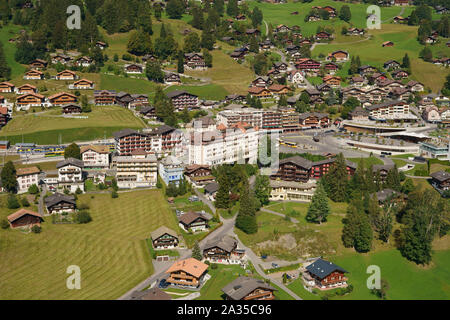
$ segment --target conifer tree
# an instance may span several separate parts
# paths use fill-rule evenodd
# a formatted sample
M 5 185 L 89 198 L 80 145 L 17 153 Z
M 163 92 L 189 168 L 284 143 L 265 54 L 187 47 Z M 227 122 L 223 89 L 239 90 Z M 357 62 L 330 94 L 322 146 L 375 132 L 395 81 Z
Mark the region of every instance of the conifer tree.
M 327 196 L 324 188 L 321 181 L 319 181 L 315 192 L 313 196 L 306 215 L 306 219 L 308 222 L 312 222 L 321 224 L 322 222 L 326 222 L 328 215 L 332 212 L 329 205 Z
M 194 258 L 200 261 L 202 260 L 202 256 L 198 241 L 196 241 L 192 251 L 192 258 Z
M 256 233 L 258 228 L 256 220 L 256 213 L 255 202 L 250 193 L 248 184 L 247 182 L 243 189 L 240 197 L 239 204 L 239 211 L 236 220 L 235 224 L 237 228 L 248 234 L 252 234 Z
M 337 157 L 335 163 L 330 169 L 326 176 L 327 188 L 329 192 L 328 195 L 333 201 L 337 202 L 341 202 L 345 201 L 347 189 L 348 177 L 345 160 L 341 152 Z
M 13 193 L 15 193 L 17 190 L 16 170 L 12 161 L 8 161 L 2 169 L 0 175 L 3 188 L 8 192 Z

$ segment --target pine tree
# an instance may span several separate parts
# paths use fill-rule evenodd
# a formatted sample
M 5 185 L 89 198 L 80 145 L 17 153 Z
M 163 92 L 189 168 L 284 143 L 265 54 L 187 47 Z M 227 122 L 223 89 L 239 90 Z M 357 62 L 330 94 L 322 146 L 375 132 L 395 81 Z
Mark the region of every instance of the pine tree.
M 13 193 L 17 192 L 17 186 L 18 186 L 16 178 L 16 170 L 14 165 L 12 161 L 8 161 L 2 169 L 0 175 L 1 180 L 3 188 L 8 192 Z
M 217 178 L 218 185 L 219 183 L 219 188 L 216 195 L 215 203 L 215 207 L 217 208 L 221 208 L 225 209 L 229 208 L 230 204 L 230 194 L 229 196 L 230 189 L 227 178 L 225 176 L 221 175 Z
M 306 220 L 309 222 L 319 223 L 320 224 L 327 221 L 327 216 L 332 212 L 329 205 L 328 200 L 324 187 L 320 181 L 319 182 L 315 192 L 313 196 L 306 215 Z
M 147 54 L 153 52 L 153 47 L 150 35 L 142 30 L 140 29 L 141 30 L 134 31 L 130 36 L 129 40 L 127 44 L 127 51 L 135 55 L 141 56 L 145 54 Z
M 348 181 L 348 177 L 345 160 L 341 152 L 337 157 L 335 163 L 330 169 L 326 176 L 328 187 L 329 192 L 328 196 L 335 202 L 341 202 L 345 201 L 346 197 L 346 189 Z
M 361 205 L 356 202 L 352 202 L 348 207 L 346 216 L 343 220 L 344 226 L 342 233 L 342 240 L 345 247 L 353 247 L 358 252 L 365 252 L 370 251 L 372 243 L 373 237 L 373 233 L 368 216 L 364 213 Z
M 178 52 L 177 63 L 177 72 L 180 73 L 184 73 L 184 55 L 182 51 L 181 50 Z
M 248 183 L 244 187 L 239 200 L 239 211 L 236 220 L 235 224 L 237 228 L 248 234 L 253 234 L 257 232 L 258 228 L 256 220 L 256 213 L 255 202 L 250 193 Z
M 258 199 L 261 205 L 267 205 L 269 202 L 270 190 L 271 192 L 270 184 L 270 180 L 268 176 L 264 175 L 259 175 L 259 173 L 256 177 L 255 182 L 254 189 L 255 187 L 255 195 L 257 199 Z M 270 141 L 268 141 L 268 142 L 270 146 Z
M 0 79 L 3 80 L 9 80 L 11 76 L 11 69 L 8 65 L 6 59 L 3 48 L 3 44 L 1 42 L 0 45 Z
M 192 258 L 194 258 L 200 261 L 202 260 L 202 256 L 201 251 L 199 245 L 200 244 L 196 241 L 192 251 Z
M 180 19 L 184 13 L 185 9 L 184 4 L 182 1 L 183 0 L 169 0 L 167 3 L 166 8 L 166 12 L 170 19 Z
M 411 68 L 410 67 L 410 60 L 408 55 L 407 52 L 403 58 L 401 67 L 407 69 Z
M 339 14 L 339 18 L 344 21 L 349 22 L 351 19 L 351 13 L 350 9 L 348 5 L 343 5 L 340 10 Z
M 227 14 L 231 17 L 235 17 L 239 14 L 238 1 L 236 0 L 229 0 L 227 7 Z

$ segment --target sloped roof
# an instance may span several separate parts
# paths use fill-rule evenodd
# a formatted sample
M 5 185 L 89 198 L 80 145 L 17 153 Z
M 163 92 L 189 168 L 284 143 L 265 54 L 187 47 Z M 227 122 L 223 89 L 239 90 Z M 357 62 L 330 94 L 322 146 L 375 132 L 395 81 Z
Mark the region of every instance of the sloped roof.
M 41 218 L 42 221 L 42 215 L 36 212 L 27 209 L 23 209 L 23 208 L 19 210 L 12 214 L 7 217 L 7 220 L 11 223 L 15 221 L 25 215 L 30 215 Z
M 227 235 L 221 238 L 217 237 L 207 242 L 204 248 L 204 250 L 206 250 L 212 248 L 217 247 L 227 252 L 231 252 L 237 244 L 237 240 L 230 236 Z
M 76 202 L 74 196 L 62 194 L 60 193 L 54 193 L 46 198 L 45 201 L 45 205 L 48 207 L 50 207 L 62 201 L 70 203 L 74 205 L 76 205 Z
M 166 273 L 170 273 L 174 272 L 181 271 L 185 272 L 197 278 L 198 278 L 207 270 L 208 266 L 208 265 L 194 258 L 189 258 L 187 259 L 175 262 L 166 272 Z
M 58 163 L 57 162 L 56 168 L 58 169 L 67 165 L 74 165 L 79 167 L 82 168 L 84 167 L 84 165 L 83 161 L 78 159 L 72 158 L 68 158 L 64 160 Z
M 209 220 L 208 218 L 201 213 L 199 212 L 190 211 L 190 212 L 185 213 L 179 217 L 179 221 L 186 225 L 188 225 L 195 221 L 196 219 L 200 218 L 205 220 Z
M 435 179 L 439 181 L 440 182 L 442 182 L 450 179 L 450 173 L 445 171 L 436 171 L 438 172 L 431 173 L 430 176 Z
M 152 232 L 150 233 L 152 240 L 158 239 L 160 237 L 165 234 L 168 234 L 174 237 L 178 238 L 178 236 L 176 232 L 169 228 L 165 226 L 162 226 Z
M 306 268 L 307 271 L 321 279 L 325 278 L 326 277 L 330 274 L 335 271 L 340 271 L 344 273 L 347 273 L 347 271 L 331 262 L 319 258 L 319 259 L 314 262 L 308 266 Z
M 35 166 L 31 167 L 25 168 L 18 168 L 16 171 L 16 175 L 18 176 L 34 174 L 38 174 L 40 173 L 40 169 Z
M 137 291 L 133 292 L 131 296 L 131 300 L 171 300 L 172 298 L 171 296 L 162 290 L 156 287 L 143 291 Z
M 310 169 L 312 166 L 312 162 L 300 156 L 292 156 L 294 157 L 287 158 L 280 161 L 279 162 L 280 166 L 282 164 L 289 163 L 293 163 L 301 167 L 306 169 Z
M 250 293 L 259 288 L 265 289 L 267 290 L 276 291 L 276 289 L 266 283 L 262 280 L 243 276 L 241 276 L 236 279 L 223 288 L 222 291 L 228 296 L 234 300 L 240 300 Z

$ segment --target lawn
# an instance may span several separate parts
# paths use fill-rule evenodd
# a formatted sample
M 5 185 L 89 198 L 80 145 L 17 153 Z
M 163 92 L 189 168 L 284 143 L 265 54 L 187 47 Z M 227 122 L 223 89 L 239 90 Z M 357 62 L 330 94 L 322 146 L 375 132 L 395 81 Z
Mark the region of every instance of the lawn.
M 347 160 L 351 161 L 359 165 L 361 161 L 361 159 L 364 163 L 365 167 L 368 167 L 372 165 L 382 165 L 383 163 L 383 161 L 376 157 L 372 156 L 373 157 L 361 158 L 348 158 Z
M 167 93 L 177 90 L 183 90 L 195 95 L 197 95 L 200 99 L 213 100 L 223 100 L 229 92 L 225 90 L 222 86 L 215 84 L 207 84 L 203 85 L 176 85 L 165 88 L 164 91 Z
M 48 216 L 42 226 L 42 234 L 25 234 L 17 230 L 0 230 L 0 280 L 1 286 L 0 299 L 116 299 L 149 276 L 153 271 L 149 253 L 145 241 L 149 236 L 150 232 L 163 225 L 176 230 L 177 223 L 160 191 L 154 190 L 119 193 L 118 199 L 111 199 L 110 194 L 80 195 L 78 202 L 89 204 L 93 221 L 85 225 L 55 225 L 50 223 L 51 219 Z M 78 265 L 81 270 L 81 290 L 67 290 L 66 285 L 66 270 L 69 265 Z M 1 206 L 0 211 L 0 218 L 4 218 L 13 211 Z
M 14 58 L 15 50 L 16 52 L 16 47 L 15 43 L 7 42 L 11 38 L 15 38 L 19 33 L 19 31 L 24 27 L 10 24 L 10 25 L 4 27 L 0 29 L 0 41 L 2 44 L 8 66 L 11 68 L 11 78 L 13 79 L 21 75 L 25 72 L 26 68 L 22 65 L 16 62 Z
M 100 89 L 110 90 L 114 90 L 118 92 L 122 91 L 134 94 L 140 93 L 141 94 L 146 94 L 153 95 L 157 85 L 153 82 L 146 80 L 114 75 L 104 74 L 102 72 L 101 76 Z
M 0 132 L 1 139 L 7 138 L 12 144 L 22 141 L 22 135 L 24 142 L 33 142 L 41 144 L 58 144 L 60 135 L 63 143 L 68 142 L 98 139 L 111 136 L 113 132 L 125 128 L 133 128 L 138 129 L 144 127 L 144 123 L 140 119 L 136 118 L 131 111 L 117 106 L 98 106 L 93 108 L 92 112 L 85 115 L 88 119 L 70 118 L 64 118 L 60 116 L 52 114 L 53 111 L 48 111 L 42 114 L 36 115 L 32 114 L 20 115 L 16 115 Z

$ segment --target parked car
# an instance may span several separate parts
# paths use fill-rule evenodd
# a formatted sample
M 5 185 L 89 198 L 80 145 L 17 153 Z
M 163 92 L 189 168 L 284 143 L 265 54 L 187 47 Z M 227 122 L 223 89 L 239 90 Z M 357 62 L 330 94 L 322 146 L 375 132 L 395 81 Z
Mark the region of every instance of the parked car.
M 191 196 L 187 199 L 191 202 L 195 202 L 199 201 L 199 198 L 196 196 Z
M 161 289 L 167 288 L 169 285 L 168 281 L 167 283 L 165 279 L 162 279 L 159 283 L 158 287 Z
M 280 266 L 276 263 L 272 263 L 272 267 L 274 268 L 278 268 Z

